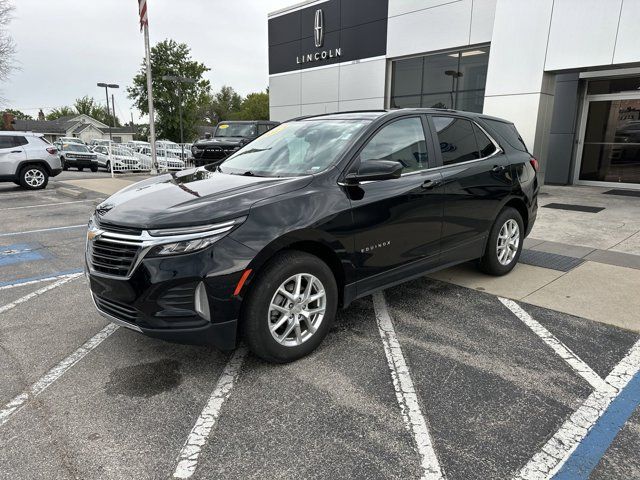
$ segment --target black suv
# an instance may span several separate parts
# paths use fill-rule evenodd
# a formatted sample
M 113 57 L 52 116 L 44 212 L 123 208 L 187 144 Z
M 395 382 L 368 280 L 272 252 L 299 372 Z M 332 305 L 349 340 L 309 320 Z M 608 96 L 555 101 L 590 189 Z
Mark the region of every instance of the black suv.
M 254 353 L 269 361 L 288 362 L 314 351 L 327 333 L 339 307 L 347 307 L 354 299 L 452 265 L 475 259 L 487 274 L 504 275 L 514 267 L 537 215 L 537 162 L 528 152 L 513 123 L 484 115 L 445 110 L 413 109 L 408 110 L 340 113 L 295 119 L 278 126 L 234 154 L 221 164 L 152 178 L 125 188 L 99 205 L 89 223 L 86 259 L 92 296 L 100 313 L 111 321 L 151 336 L 189 343 L 209 343 L 223 349 L 234 348 L 240 331 Z
M 219 163 L 226 158 L 259 136 L 265 133 L 279 124 L 278 122 L 264 121 L 228 121 L 219 123 L 216 128 L 213 138 L 207 139 L 202 139 L 195 142 L 191 149 L 195 166 L 201 166 L 213 163 Z
M 85 168 L 89 168 L 92 172 L 98 172 L 98 164 L 97 155 L 91 151 L 89 149 L 86 145 L 77 143 L 62 143 L 60 147 L 60 157 L 62 164 L 63 170 L 67 170 L 71 167 L 74 167 L 81 171 Z

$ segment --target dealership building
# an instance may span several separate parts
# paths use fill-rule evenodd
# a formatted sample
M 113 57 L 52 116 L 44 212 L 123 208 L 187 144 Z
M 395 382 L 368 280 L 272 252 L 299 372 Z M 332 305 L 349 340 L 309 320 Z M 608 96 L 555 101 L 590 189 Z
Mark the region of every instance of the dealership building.
M 268 15 L 270 118 L 281 121 L 294 117 L 340 111 L 411 107 L 434 107 L 480 112 L 514 121 L 530 151 L 539 159 L 545 183 L 614 186 L 640 189 L 640 40 L 636 25 L 640 15 L 640 0 L 326 0 L 301 2 Z

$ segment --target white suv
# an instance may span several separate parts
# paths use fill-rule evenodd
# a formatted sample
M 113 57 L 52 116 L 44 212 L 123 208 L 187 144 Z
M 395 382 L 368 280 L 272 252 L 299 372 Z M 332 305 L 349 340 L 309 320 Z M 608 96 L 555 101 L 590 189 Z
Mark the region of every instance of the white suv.
M 55 176 L 61 173 L 62 169 L 61 161 L 58 154 L 58 150 L 40 135 L 30 132 L 8 131 L 0 131 L 0 182 L 6 182 L 11 181 L 27 189 L 41 189 L 46 187 L 50 176 Z

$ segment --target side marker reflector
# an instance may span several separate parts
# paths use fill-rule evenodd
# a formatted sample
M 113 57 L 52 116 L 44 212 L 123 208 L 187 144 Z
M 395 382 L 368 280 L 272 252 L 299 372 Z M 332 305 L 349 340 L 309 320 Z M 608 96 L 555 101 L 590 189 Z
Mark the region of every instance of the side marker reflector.
M 252 269 L 248 269 L 243 272 L 243 273 L 239 281 L 238 282 L 234 291 L 234 296 L 238 296 L 243 288 L 244 284 L 252 272 Z

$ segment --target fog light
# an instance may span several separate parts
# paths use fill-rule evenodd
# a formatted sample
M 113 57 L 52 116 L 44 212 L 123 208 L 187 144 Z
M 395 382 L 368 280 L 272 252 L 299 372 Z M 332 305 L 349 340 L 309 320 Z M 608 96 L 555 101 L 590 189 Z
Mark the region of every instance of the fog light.
M 203 318 L 210 322 L 211 318 L 209 304 L 205 286 L 204 282 L 200 282 L 197 287 L 195 291 L 195 309 L 198 314 Z

